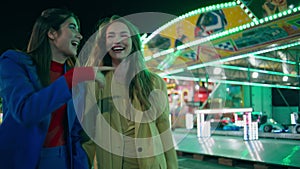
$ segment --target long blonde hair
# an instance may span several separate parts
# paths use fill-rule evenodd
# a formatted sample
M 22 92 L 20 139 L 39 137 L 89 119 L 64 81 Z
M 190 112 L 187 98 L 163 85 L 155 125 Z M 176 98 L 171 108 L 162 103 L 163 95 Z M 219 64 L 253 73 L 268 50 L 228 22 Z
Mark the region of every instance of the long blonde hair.
M 96 36 L 94 40 L 96 44 L 92 50 L 91 54 L 87 62 L 89 65 L 98 66 L 112 66 L 112 60 L 105 47 L 106 42 L 106 38 L 105 34 L 108 26 L 114 22 L 121 22 L 125 24 L 128 28 L 131 34 L 132 44 L 132 51 L 128 57 L 133 57 L 130 62 L 130 68 L 126 73 L 127 78 L 132 80 L 129 86 L 129 98 L 133 101 L 133 95 L 135 94 L 142 106 L 143 110 L 147 110 L 151 106 L 148 99 L 149 95 L 154 88 L 151 73 L 147 68 L 145 62 L 139 30 L 129 21 L 124 18 L 114 14 L 111 18 L 106 18 L 99 21 L 97 25 L 98 29 Z

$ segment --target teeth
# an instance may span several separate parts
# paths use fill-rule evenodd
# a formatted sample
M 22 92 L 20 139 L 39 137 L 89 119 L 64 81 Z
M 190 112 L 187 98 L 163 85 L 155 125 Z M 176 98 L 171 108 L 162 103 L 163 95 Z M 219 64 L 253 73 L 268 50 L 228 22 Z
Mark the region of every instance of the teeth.
M 124 50 L 124 47 L 113 47 L 112 50 Z
M 75 41 L 70 42 L 73 44 L 71 45 L 78 46 L 79 44 L 79 42 Z

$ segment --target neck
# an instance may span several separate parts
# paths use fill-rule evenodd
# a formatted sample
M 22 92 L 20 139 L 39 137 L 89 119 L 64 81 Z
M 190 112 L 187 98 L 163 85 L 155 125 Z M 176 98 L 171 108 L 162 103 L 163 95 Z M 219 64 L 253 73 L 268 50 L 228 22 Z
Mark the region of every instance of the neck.
M 67 57 L 60 56 L 58 57 L 53 56 L 52 59 L 52 61 L 63 64 L 66 62 L 67 58 Z
M 64 55 L 60 52 L 57 50 L 55 50 L 55 49 L 52 45 L 51 49 L 52 57 L 52 61 L 54 61 L 58 63 L 64 64 L 66 61 L 68 57 L 69 56 Z
M 112 66 L 114 67 L 118 67 L 118 66 L 121 62 L 123 60 L 113 59 L 112 60 Z

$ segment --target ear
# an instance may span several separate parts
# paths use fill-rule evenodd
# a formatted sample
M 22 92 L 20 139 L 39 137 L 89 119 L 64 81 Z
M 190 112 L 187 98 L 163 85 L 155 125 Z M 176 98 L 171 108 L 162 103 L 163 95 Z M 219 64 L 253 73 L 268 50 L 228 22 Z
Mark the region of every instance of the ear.
M 47 34 L 49 39 L 54 40 L 56 35 L 56 31 L 55 30 L 51 28 L 48 32 Z

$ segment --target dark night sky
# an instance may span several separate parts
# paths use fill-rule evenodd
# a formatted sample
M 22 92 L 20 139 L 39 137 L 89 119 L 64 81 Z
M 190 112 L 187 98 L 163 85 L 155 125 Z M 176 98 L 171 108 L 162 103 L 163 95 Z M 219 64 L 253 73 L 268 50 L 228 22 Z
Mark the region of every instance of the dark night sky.
M 82 33 L 84 37 L 84 41 L 93 33 L 97 20 L 100 18 L 117 14 L 123 16 L 143 12 L 160 12 L 178 16 L 201 7 L 219 3 L 231 1 L 232 0 L 154 0 L 150 1 L 144 0 L 139 1 L 135 0 L 128 1 L 122 0 L 106 0 L 104 5 L 104 0 L 11 0 L 7 1 L 1 1 L 0 20 L 1 24 L 0 29 L 0 51 L 1 53 L 7 49 L 12 48 L 25 49 L 30 35 L 31 30 L 35 20 L 41 12 L 43 10 L 50 7 L 64 7 L 70 9 L 78 15 L 81 21 L 81 25 Z

